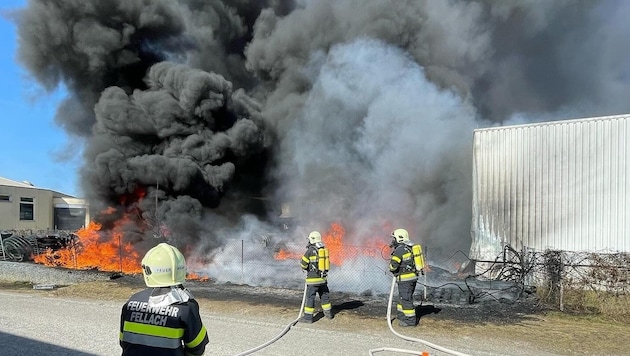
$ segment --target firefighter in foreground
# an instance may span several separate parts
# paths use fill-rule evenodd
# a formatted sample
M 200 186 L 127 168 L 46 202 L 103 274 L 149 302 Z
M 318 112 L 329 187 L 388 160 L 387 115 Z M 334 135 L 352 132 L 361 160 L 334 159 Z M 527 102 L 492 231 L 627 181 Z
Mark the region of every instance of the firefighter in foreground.
M 315 309 L 315 298 L 317 293 L 319 295 L 324 315 L 329 319 L 333 319 L 332 308 L 329 296 L 329 289 L 327 283 L 327 276 L 330 266 L 328 249 L 323 244 L 321 234 L 317 231 L 312 231 L 308 236 L 308 242 L 307 249 L 301 260 L 301 268 L 307 272 L 306 281 L 307 286 L 306 293 L 306 298 L 304 310 L 304 314 L 300 321 L 307 323 L 312 323 Z
M 142 261 L 142 267 L 145 284 L 149 287 L 133 295 L 122 308 L 120 324 L 120 342 L 123 356 L 146 355 L 156 356 L 161 355 L 203 355 L 209 341 L 206 330 L 200 317 L 199 305 L 192 295 L 182 284 L 185 280 L 186 273 L 186 265 L 184 257 L 178 249 L 166 243 L 160 243 L 146 253 Z
M 396 277 L 399 295 L 399 300 L 397 304 L 397 318 L 401 327 L 415 327 L 417 323 L 413 294 L 415 290 L 419 273 L 424 274 L 424 259 L 420 245 L 414 244 L 410 241 L 408 231 L 404 229 L 397 229 L 392 232 L 392 244 L 390 245 L 393 249 L 390 260 L 389 269 Z

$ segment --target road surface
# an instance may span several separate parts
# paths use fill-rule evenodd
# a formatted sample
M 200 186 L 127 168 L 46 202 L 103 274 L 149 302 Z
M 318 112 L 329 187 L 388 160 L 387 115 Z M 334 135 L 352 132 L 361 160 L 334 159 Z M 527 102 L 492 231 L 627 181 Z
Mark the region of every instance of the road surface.
M 76 356 L 99 355 L 109 356 L 120 354 L 118 339 L 119 314 L 122 303 L 118 301 L 104 301 L 58 297 L 50 297 L 40 294 L 0 291 L 0 304 L 2 308 L 0 315 L 0 354 L 7 356 L 17 355 Z M 390 333 L 386 326 L 379 330 L 368 329 L 358 333 L 327 329 L 327 323 L 335 323 L 336 320 L 322 319 L 311 325 L 297 324 L 276 342 L 253 354 L 263 356 L 294 355 L 304 353 L 322 355 L 369 355 L 369 350 L 387 347 L 423 351 L 428 349 L 424 345 L 403 340 Z M 273 339 L 298 317 L 297 309 L 293 316 L 287 315 L 272 318 L 256 313 L 250 315 L 245 311 L 242 315 L 231 311 L 229 316 L 218 312 L 202 311 L 202 316 L 211 340 L 205 355 L 235 355 L 252 349 Z M 401 355 L 393 352 L 385 351 L 374 353 L 378 355 Z M 311 349 L 321 346 L 316 352 Z M 441 354 L 431 351 L 431 355 Z

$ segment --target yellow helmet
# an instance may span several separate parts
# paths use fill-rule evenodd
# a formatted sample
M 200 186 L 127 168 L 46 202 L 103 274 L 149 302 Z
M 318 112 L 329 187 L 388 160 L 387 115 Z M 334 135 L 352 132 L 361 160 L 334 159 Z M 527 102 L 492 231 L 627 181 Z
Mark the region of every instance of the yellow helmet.
M 391 235 L 393 239 L 395 239 L 397 243 L 408 242 L 409 240 L 409 234 L 407 230 L 405 229 L 400 228 L 395 230 L 394 230 Z
M 145 283 L 149 287 L 162 287 L 175 286 L 183 283 L 187 274 L 185 259 L 183 255 L 177 248 L 166 243 L 161 243 L 148 251 L 142 260 L 142 267 Z
M 309 233 L 308 238 L 308 239 L 311 244 L 320 243 L 322 242 L 322 238 L 321 234 L 317 231 L 313 231 Z

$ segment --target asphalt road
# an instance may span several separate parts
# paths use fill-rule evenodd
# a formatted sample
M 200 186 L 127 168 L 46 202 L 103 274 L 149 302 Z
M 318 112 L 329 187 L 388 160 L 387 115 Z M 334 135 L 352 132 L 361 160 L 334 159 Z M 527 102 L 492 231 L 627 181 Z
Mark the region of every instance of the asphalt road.
M 0 304 L 2 308 L 0 315 L 0 354 L 5 356 L 22 355 L 57 355 L 76 356 L 99 355 L 120 355 L 117 339 L 121 303 L 112 301 L 83 300 L 6 291 L 0 291 Z M 282 355 L 315 354 L 319 356 L 332 355 L 368 355 L 369 351 L 386 347 L 417 351 L 419 355 L 426 348 L 419 344 L 403 340 L 392 335 L 387 329 L 361 332 L 349 332 L 327 330 L 325 323 L 336 321 L 323 319 L 311 325 L 297 324 L 274 343 L 254 353 L 256 355 Z M 236 355 L 253 349 L 277 337 L 298 315 L 297 309 L 294 317 L 286 316 L 268 320 L 257 315 L 223 315 L 219 313 L 202 312 L 202 317 L 208 330 L 211 341 L 205 355 Z M 395 352 L 383 351 L 374 354 L 381 355 L 401 355 Z M 441 353 L 432 351 L 431 356 Z

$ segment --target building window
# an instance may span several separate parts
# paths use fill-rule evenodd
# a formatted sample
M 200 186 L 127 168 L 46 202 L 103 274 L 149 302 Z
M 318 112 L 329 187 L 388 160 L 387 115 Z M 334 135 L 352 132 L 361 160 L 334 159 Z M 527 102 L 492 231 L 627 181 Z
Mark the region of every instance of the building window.
M 9 195 L 0 195 L 0 202 L 10 202 L 11 200 L 11 196 Z
M 20 199 L 20 220 L 26 220 L 30 221 L 34 220 L 34 198 L 30 198 L 22 197 Z
M 61 230 L 78 230 L 86 225 L 86 208 L 76 208 L 54 207 L 54 224 L 56 229 Z

